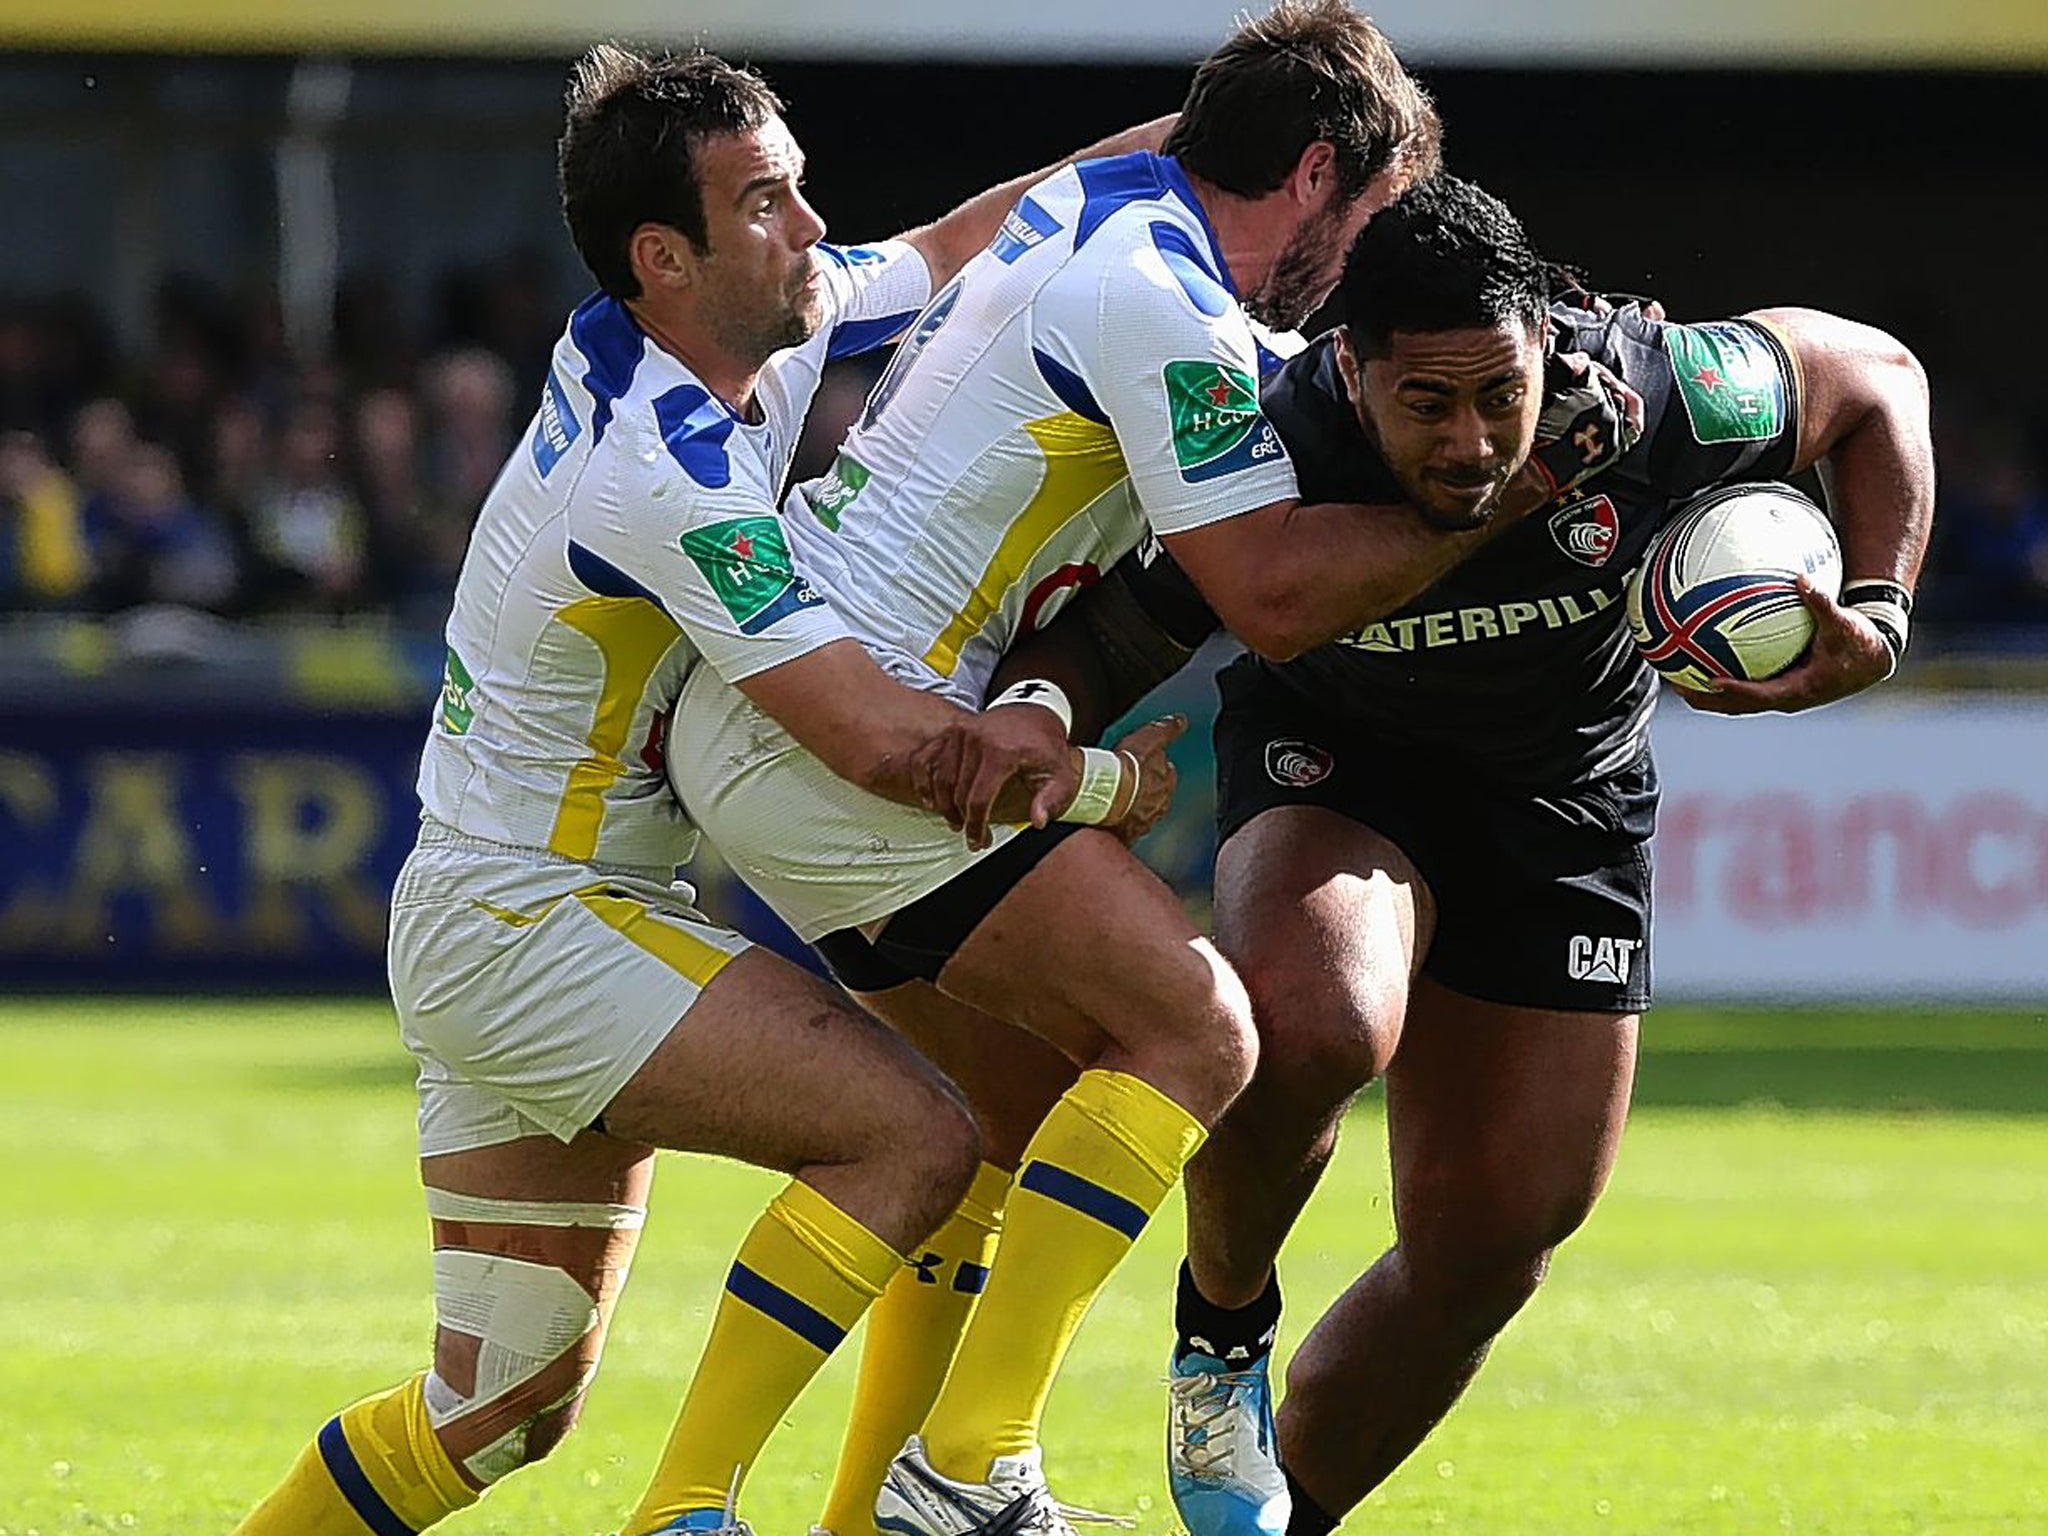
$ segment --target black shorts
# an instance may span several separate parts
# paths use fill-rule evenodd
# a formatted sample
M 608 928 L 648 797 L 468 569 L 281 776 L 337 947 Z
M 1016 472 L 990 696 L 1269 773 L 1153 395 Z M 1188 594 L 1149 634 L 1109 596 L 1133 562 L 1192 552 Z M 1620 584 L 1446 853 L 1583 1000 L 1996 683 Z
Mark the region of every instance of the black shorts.
M 1215 727 L 1219 845 L 1267 808 L 1309 804 L 1336 812 L 1388 838 L 1411 860 L 1434 898 L 1437 927 L 1422 969 L 1442 986 L 1482 1001 L 1554 1010 L 1625 1013 L 1645 1010 L 1651 999 L 1651 841 L 1658 797 L 1656 771 L 1649 750 L 1621 771 L 1550 795 L 1477 784 L 1361 733 L 1241 663 L 1218 677 L 1223 703 Z

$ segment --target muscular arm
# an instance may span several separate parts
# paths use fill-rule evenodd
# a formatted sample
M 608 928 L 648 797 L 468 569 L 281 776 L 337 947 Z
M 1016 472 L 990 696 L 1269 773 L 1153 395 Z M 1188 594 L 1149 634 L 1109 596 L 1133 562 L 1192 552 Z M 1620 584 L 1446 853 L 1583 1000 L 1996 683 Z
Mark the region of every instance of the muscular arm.
M 1279 662 L 1337 639 L 1402 608 L 1466 558 L 1549 499 L 1549 484 L 1526 467 L 1507 488 L 1495 517 L 1481 529 L 1453 532 L 1432 527 L 1406 504 L 1376 506 L 1286 501 L 1161 539 L 1199 589 L 1226 628 L 1258 654 Z
M 1178 116 L 1174 113 L 1125 130 L 1097 142 L 1056 163 L 1005 182 L 973 196 L 936 221 L 902 233 L 899 238 L 917 248 L 929 268 L 933 292 L 949 281 L 972 256 L 989 244 L 1017 199 L 1033 186 L 1074 161 L 1159 149 Z
M 1820 462 L 1828 473 L 1847 579 L 1884 578 L 1912 589 L 1929 539 L 1934 502 L 1934 469 L 1927 381 L 1919 363 L 1905 347 L 1882 331 L 1817 310 L 1785 308 L 1758 311 L 1744 317 L 1767 327 L 1784 343 L 1799 369 L 1799 433 L 1794 472 Z
M 912 753 L 970 714 L 940 696 L 910 687 L 889 677 L 857 641 L 842 639 L 742 680 L 737 687 L 838 776 L 882 798 L 916 807 L 923 804 L 910 779 Z M 1077 776 L 1077 754 L 1070 749 L 1056 718 L 1044 709 L 1008 710 L 1004 723 L 1019 751 L 1038 765 L 1038 773 L 1025 773 L 1001 807 L 1009 819 L 1025 820 L 1035 792 L 1050 784 L 1055 808 L 1070 799 Z

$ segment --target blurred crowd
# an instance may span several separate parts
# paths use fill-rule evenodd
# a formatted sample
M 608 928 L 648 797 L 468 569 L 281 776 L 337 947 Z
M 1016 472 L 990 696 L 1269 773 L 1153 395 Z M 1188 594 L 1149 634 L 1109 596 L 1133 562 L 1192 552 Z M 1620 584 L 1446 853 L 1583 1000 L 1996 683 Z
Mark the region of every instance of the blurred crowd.
M 310 363 L 293 359 L 274 301 L 238 301 L 200 282 L 170 282 L 159 296 L 147 355 L 119 356 L 102 314 L 82 300 L 0 303 L 0 610 L 110 613 L 158 603 L 229 616 L 384 614 L 425 630 L 440 626 L 476 510 L 531 414 L 563 311 L 534 261 L 517 259 L 447 279 L 434 303 L 435 326 L 408 325 L 390 288 L 371 279 L 343 286 L 329 357 Z M 1953 625 L 2010 627 L 2020 643 L 2048 643 L 2048 423 L 1963 405 L 1968 386 L 1935 379 L 1941 482 L 1936 540 L 1921 588 L 1921 616 Z M 830 376 L 797 469 L 820 470 L 866 387 L 867 375 L 850 370 Z

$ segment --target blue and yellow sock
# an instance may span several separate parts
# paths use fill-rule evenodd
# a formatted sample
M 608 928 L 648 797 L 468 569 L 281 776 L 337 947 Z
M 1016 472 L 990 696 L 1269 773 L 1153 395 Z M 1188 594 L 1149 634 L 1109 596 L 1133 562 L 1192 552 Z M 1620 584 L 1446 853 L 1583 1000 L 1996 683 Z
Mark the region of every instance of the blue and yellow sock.
M 329 1421 L 297 1460 L 283 1482 L 237 1527 L 234 1536 L 409 1536 L 476 1501 L 480 1492 L 463 1479 L 432 1430 L 424 1404 L 424 1374 L 386 1393 L 356 1403 Z
M 889 1463 L 926 1419 L 989 1275 L 1011 1182 L 1009 1171 L 983 1163 L 960 1207 L 888 1286 L 869 1313 L 859 1375 L 833 1486 L 821 1522 L 835 1536 L 879 1536 L 873 1521 L 876 1498 Z
M 1045 1400 L 1081 1319 L 1206 1134 L 1197 1119 L 1149 1084 L 1128 1074 L 1092 1068 L 1059 1100 L 1027 1147 L 1008 1202 L 1001 1257 L 926 1424 L 925 1439 L 932 1466 L 950 1478 L 984 1481 L 993 1457 L 1021 1452 L 1036 1444 Z
M 889 1245 L 808 1186 L 793 1181 L 770 1204 L 744 1240 L 728 1276 L 706 1347 L 649 1488 L 623 1529 L 630 1533 L 656 1530 L 688 1511 L 720 1506 L 754 1461 L 778 1422 L 833 1350 L 906 1261 Z

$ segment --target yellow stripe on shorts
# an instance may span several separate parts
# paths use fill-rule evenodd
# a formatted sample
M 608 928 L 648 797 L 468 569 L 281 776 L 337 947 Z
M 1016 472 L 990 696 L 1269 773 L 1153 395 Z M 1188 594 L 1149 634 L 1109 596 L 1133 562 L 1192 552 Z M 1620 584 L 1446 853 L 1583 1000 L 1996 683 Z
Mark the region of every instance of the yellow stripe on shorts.
M 601 885 L 577 891 L 574 896 L 601 921 L 702 989 L 733 958 L 732 954 L 686 930 L 661 921 L 640 901 L 611 893 L 611 888 Z
M 925 654 L 924 661 L 943 676 L 951 676 L 958 667 L 963 648 L 986 624 L 1041 550 L 1070 519 L 1129 474 L 1112 429 L 1069 411 L 1023 424 L 1043 455 L 1046 470 L 1035 494 L 1008 529 L 964 607 L 953 618 Z

